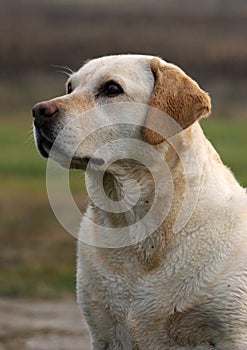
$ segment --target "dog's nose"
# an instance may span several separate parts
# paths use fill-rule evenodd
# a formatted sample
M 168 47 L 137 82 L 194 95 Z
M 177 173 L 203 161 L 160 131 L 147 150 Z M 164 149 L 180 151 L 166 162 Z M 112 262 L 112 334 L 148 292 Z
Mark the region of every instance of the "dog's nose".
M 44 101 L 46 102 L 42 102 L 35 104 L 32 110 L 32 114 L 34 118 L 40 118 L 44 117 L 44 118 L 53 116 L 58 110 L 57 106 L 56 106 L 55 102 L 49 101 Z

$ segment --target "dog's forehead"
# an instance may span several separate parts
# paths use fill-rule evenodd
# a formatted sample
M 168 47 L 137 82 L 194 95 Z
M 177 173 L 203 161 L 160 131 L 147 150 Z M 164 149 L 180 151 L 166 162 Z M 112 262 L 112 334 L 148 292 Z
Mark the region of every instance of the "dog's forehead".
M 82 67 L 75 73 L 74 77 L 79 80 L 83 80 L 84 84 L 94 78 L 92 77 L 98 76 L 102 74 L 109 73 L 132 77 L 133 78 L 143 77 L 144 73 L 149 71 L 149 63 L 153 56 L 137 55 L 118 55 L 114 56 L 108 56 L 91 60 Z

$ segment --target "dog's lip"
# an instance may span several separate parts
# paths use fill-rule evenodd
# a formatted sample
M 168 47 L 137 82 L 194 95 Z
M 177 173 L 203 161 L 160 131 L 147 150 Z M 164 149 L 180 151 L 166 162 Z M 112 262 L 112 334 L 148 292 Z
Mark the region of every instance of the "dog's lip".
M 76 156 L 76 155 L 72 157 L 71 162 L 71 167 L 74 168 L 78 168 L 85 169 L 89 163 L 90 166 L 91 165 L 102 166 L 105 162 L 102 158 L 98 158 L 91 156 L 87 155 L 83 156 Z M 36 128 L 36 136 L 38 148 L 41 155 L 46 158 L 49 158 L 50 152 L 53 146 L 54 142 L 51 141 L 45 134 L 41 129 Z
M 74 156 L 72 159 L 72 161 L 77 163 L 79 164 L 81 162 L 88 164 L 89 163 L 90 165 L 90 163 L 94 165 L 101 166 L 106 162 L 101 158 L 97 158 L 89 156 L 77 157 L 79 156 Z
M 45 140 L 44 141 L 39 143 L 39 150 L 42 156 L 46 158 L 49 158 L 49 154 L 50 150 L 52 147 L 52 143 L 49 142 Z
M 97 158 L 86 156 L 87 157 L 82 157 L 82 159 L 87 161 L 88 163 L 91 162 L 92 164 L 100 166 L 104 164 L 106 162 L 101 158 Z
M 37 147 L 40 153 L 43 157 L 48 158 L 49 156 L 50 151 L 53 145 L 53 142 L 46 137 L 42 131 L 42 130 L 36 127 L 35 128 L 36 133 L 35 137 L 36 136 Z

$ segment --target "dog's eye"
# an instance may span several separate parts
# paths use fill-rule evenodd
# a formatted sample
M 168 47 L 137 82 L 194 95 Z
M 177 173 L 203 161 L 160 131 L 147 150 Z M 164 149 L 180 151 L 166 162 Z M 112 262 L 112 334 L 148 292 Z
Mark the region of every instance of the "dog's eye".
M 114 97 L 124 92 L 121 86 L 117 83 L 113 81 L 110 81 L 106 83 L 103 88 L 103 93 L 108 97 Z
M 72 87 L 72 83 L 70 81 L 67 85 L 67 94 L 68 94 L 72 93 L 73 89 Z

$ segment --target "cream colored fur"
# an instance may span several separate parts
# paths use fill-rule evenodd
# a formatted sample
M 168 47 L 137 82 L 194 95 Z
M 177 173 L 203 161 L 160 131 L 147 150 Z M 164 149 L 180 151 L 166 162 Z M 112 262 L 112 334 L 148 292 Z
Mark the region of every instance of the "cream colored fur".
M 237 182 L 229 169 L 225 167 L 211 144 L 205 137 L 197 120 L 210 111 L 210 101 L 208 95 L 193 81 L 178 68 L 154 57 L 134 55 L 119 55 L 100 58 L 89 62 L 71 77 L 73 92 L 69 95 L 55 99 L 64 120 L 111 101 L 118 102 L 135 102 L 153 106 L 172 116 L 184 130 L 171 135 L 179 155 L 165 138 L 148 131 L 152 124 L 152 116 L 142 115 L 146 125 L 142 133 L 137 134 L 140 139 L 153 145 L 169 166 L 174 184 L 174 189 L 171 209 L 162 225 L 144 241 L 123 248 L 100 248 L 78 241 L 77 294 L 80 306 L 88 324 L 94 350 L 247 350 L 247 197 L 245 191 Z M 145 198 L 151 199 L 154 184 L 145 168 L 134 162 L 127 166 L 120 160 L 105 177 L 105 190 L 110 198 L 118 200 L 125 181 L 135 178 L 143 191 L 141 199 L 128 215 L 107 213 L 89 203 L 85 216 L 94 222 L 117 228 L 133 222 L 148 211 L 149 205 L 143 205 Z M 187 186 L 192 194 L 200 176 L 200 189 L 198 199 L 192 214 L 182 228 L 174 231 L 174 226 L 178 217 Z M 107 99 L 95 97 L 96 87 L 110 79 L 117 79 L 126 93 Z M 98 141 L 97 137 L 78 149 L 77 156 L 90 155 Z M 93 235 L 101 232 L 90 232 L 85 218 L 81 224 L 81 234 Z M 188 172 L 186 181 L 180 158 L 185 156 Z M 197 154 L 197 167 L 188 155 L 192 148 Z M 97 192 L 97 183 L 92 175 L 89 186 Z M 81 128 L 72 129 L 74 138 L 80 139 Z M 168 190 L 164 187 L 159 195 L 165 198 Z M 120 127 L 116 132 L 116 136 L 126 135 Z M 105 133 L 103 142 L 108 142 L 109 134 Z

